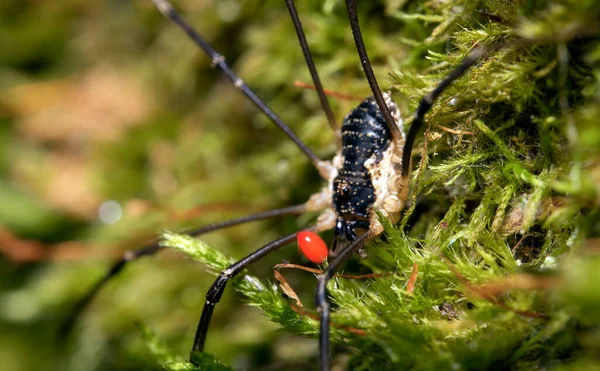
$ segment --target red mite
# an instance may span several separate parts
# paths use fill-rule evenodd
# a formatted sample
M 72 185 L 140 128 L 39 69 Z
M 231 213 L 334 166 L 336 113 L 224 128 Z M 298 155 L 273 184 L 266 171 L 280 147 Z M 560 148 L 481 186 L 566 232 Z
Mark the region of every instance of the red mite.
M 317 263 L 322 263 L 327 259 L 328 251 L 327 245 L 325 243 L 318 235 L 310 231 L 302 231 L 297 233 L 297 240 L 298 246 L 303 255 L 312 262 Z

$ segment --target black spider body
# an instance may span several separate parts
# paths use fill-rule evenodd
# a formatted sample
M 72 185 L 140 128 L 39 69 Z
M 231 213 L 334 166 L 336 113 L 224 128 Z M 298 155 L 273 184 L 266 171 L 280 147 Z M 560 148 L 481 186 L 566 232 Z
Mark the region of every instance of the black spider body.
M 342 144 L 341 153 L 341 166 L 338 170 L 338 174 L 333 183 L 333 206 L 338 215 L 335 231 L 336 239 L 344 238 L 349 242 L 357 238 L 356 229 L 368 229 L 369 225 L 370 210 L 376 199 L 376 192 L 371 174 L 365 163 L 369 162 L 370 167 L 377 166 L 383 158 L 392 141 L 392 135 L 374 98 L 369 97 L 347 115 L 343 121 L 341 129 Z

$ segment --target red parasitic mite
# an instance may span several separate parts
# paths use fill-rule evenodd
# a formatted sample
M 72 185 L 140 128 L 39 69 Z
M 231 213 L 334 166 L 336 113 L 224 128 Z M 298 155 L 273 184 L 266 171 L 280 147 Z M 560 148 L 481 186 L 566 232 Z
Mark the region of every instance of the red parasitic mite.
M 324 241 L 316 233 L 309 231 L 302 231 L 297 233 L 297 240 L 298 246 L 302 254 L 309 260 L 314 263 L 318 264 L 322 263 L 327 259 L 328 253 L 328 248 Z

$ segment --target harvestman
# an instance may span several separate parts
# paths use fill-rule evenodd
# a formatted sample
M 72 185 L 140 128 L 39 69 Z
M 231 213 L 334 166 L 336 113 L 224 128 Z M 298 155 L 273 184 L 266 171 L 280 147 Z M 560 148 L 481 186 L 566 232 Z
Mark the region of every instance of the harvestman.
M 398 221 L 408 194 L 411 149 L 427 112 L 442 92 L 481 58 L 486 52 L 484 47 L 478 46 L 429 94 L 422 99 L 415 113 L 408 134 L 404 136 L 399 111 L 389 94 L 381 92 L 371 67 L 362 38 L 357 16 L 355 0 L 345 0 L 352 32 L 362 66 L 373 94 L 347 115 L 340 128 L 329 105 L 313 61 L 293 0 L 285 1 L 315 87 L 331 128 L 335 131 L 338 144 L 337 153 L 331 161 L 320 160 L 296 135 L 231 69 L 224 60 L 173 8 L 167 0 L 153 0 L 160 12 L 178 26 L 212 61 L 214 67 L 222 71 L 231 82 L 298 146 L 328 184 L 303 204 L 254 214 L 181 232 L 188 235 L 194 236 L 245 223 L 284 215 L 301 214 L 305 212 L 321 212 L 315 224 L 305 229 L 274 240 L 235 263 L 220 273 L 208 292 L 191 351 L 202 351 L 215 305 L 219 302 L 228 281 L 254 262 L 294 241 L 300 232 L 319 232 L 334 229 L 334 238 L 328 253 L 332 258 L 326 270 L 319 278 L 316 293 L 316 304 L 320 317 L 320 370 L 329 370 L 330 352 L 329 328 L 330 324 L 330 304 L 326 285 L 334 274 L 349 257 L 383 232 L 377 213 L 381 214 L 394 223 Z M 126 252 L 123 256 L 76 306 L 66 328 L 70 327 L 83 309 L 107 281 L 119 273 L 127 263 L 144 256 L 154 254 L 163 248 L 157 241 L 140 249 Z

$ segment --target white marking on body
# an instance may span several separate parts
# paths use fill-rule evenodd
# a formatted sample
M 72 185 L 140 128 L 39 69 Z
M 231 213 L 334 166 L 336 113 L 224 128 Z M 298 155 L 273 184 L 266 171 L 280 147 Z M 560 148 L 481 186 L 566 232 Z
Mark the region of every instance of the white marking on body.
M 389 146 L 384 152 L 380 154 L 381 158 L 378 163 L 376 154 L 364 162 L 364 167 L 368 170 L 375 193 L 375 200 L 372 209 L 380 212 L 389 219 L 391 223 L 395 223 L 399 220 L 400 212 L 404 206 L 404 201 L 408 194 L 408 188 L 401 176 L 401 166 L 404 142 L 404 137 L 392 141 Z M 389 92 L 385 92 L 384 98 L 397 125 L 401 132 L 404 133 L 402 122 L 399 111 L 396 105 L 392 100 Z M 381 232 L 383 228 L 374 213 L 371 218 L 371 228 Z
M 319 161 L 316 165 L 318 171 L 320 176 L 324 179 L 327 180 L 331 180 L 331 179 L 336 177 L 338 173 L 338 168 L 332 161 L 336 159 L 335 158 L 331 161 Z
M 388 91 L 383 93 L 384 101 L 385 99 L 386 104 L 390 110 L 391 115 L 400 131 L 404 134 L 404 132 L 403 123 L 401 118 L 400 111 L 394 101 L 392 100 L 391 95 L 391 91 Z
M 321 191 L 310 196 L 309 200 L 305 203 L 306 211 L 320 211 L 328 207 L 332 207 L 332 191 L 331 187 L 324 187 Z
M 332 160 L 332 164 L 336 169 L 336 174 L 333 178 L 338 175 L 337 174 L 338 170 L 341 169 L 343 162 L 343 158 L 341 152 L 342 151 L 338 151 Z M 333 180 L 334 179 L 330 179 L 332 183 Z
M 334 228 L 338 217 L 337 212 L 333 208 L 329 208 L 320 215 L 317 220 L 316 228 L 318 232 L 330 230 Z

